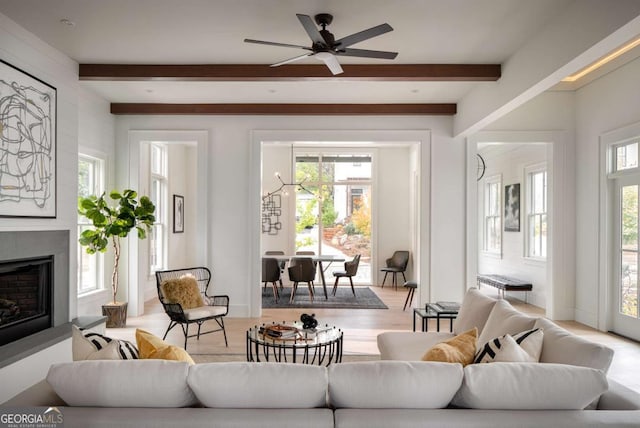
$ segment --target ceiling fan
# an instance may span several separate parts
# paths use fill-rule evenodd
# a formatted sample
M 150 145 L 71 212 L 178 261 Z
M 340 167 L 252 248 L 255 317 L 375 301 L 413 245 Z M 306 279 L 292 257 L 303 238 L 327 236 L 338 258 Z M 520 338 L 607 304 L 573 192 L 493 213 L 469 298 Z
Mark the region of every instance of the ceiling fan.
M 311 52 L 270 65 L 274 67 L 294 62 L 309 57 L 314 56 L 325 63 L 334 76 L 344 72 L 336 56 L 346 56 L 385 59 L 395 59 L 398 53 L 394 52 L 348 48 L 352 45 L 394 30 L 387 22 L 336 40 L 333 34 L 325 28 L 334 20 L 331 14 L 324 13 L 315 15 L 315 22 L 323 28 L 319 31 L 310 16 L 301 14 L 296 15 L 312 41 L 311 47 L 250 39 L 245 39 L 244 42 L 251 43 L 296 48 L 306 50 Z

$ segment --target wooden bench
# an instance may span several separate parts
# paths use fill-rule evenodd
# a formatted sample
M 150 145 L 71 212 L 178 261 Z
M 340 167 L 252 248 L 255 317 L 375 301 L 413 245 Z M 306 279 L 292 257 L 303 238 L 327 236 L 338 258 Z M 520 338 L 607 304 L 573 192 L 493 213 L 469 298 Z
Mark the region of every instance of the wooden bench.
M 527 302 L 528 292 L 532 290 L 532 284 L 515 278 L 502 275 L 490 274 L 477 274 L 477 280 L 478 288 L 480 288 L 482 283 L 497 288 L 501 293 L 501 297 L 504 298 L 506 291 L 525 291 L 525 303 Z

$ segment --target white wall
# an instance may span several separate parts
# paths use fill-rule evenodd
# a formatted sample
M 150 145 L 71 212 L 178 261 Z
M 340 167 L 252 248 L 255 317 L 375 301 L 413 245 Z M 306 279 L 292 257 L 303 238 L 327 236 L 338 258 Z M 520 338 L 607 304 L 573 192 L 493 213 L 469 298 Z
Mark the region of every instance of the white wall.
M 576 210 L 578 214 L 576 221 L 576 283 L 576 320 L 585 324 L 603 329 L 608 328 L 602 321 L 598 324 L 599 310 L 603 316 L 606 311 L 605 298 L 599 294 L 600 271 L 604 262 L 599 256 L 600 243 L 598 234 L 599 226 L 599 173 L 602 160 L 599 151 L 599 139 L 601 135 L 639 121 L 640 117 L 640 59 L 637 59 L 578 90 L 576 94 Z
M 108 104 L 99 98 L 87 93 L 78 85 L 77 64 L 4 16 L 0 13 L 0 58 L 57 88 L 57 215 L 55 219 L 0 218 L 0 230 L 6 231 L 35 230 L 70 230 L 70 283 L 70 320 L 85 310 L 84 305 L 77 300 L 77 261 L 75 255 L 77 239 L 77 174 L 78 144 L 99 148 L 108 153 L 113 153 L 114 122 L 108 111 Z M 51 362 L 71 361 L 70 339 L 0 370 L 0 378 L 4 379 L 1 401 L 28 387 L 37 380 L 44 378 Z
M 546 302 L 547 276 L 546 262 L 529 260 L 524 257 L 526 226 L 526 200 L 527 196 L 525 168 L 532 165 L 546 162 L 547 147 L 542 144 L 515 144 L 507 146 L 503 145 L 499 147 L 508 151 L 478 150 L 485 160 L 487 167 L 485 174 L 487 178 L 497 175 L 501 175 L 502 183 L 501 187 L 502 209 L 504 211 L 504 186 L 515 183 L 520 183 L 520 232 L 506 232 L 502 224 L 502 257 L 482 251 L 483 243 L 483 216 L 485 204 L 484 180 L 478 181 L 478 240 L 479 244 L 478 261 L 478 273 L 500 274 L 514 277 L 533 284 L 533 290 L 528 293 L 528 302 L 545 309 Z M 524 293 L 520 292 L 507 293 L 516 298 L 524 299 Z
M 331 117 L 330 121 L 315 117 L 291 117 L 149 116 L 123 116 L 116 119 L 117 129 L 116 133 L 119 163 L 128 164 L 129 149 L 128 132 L 135 129 L 203 129 L 208 131 L 210 136 L 208 151 L 208 207 L 209 217 L 207 241 L 209 245 L 207 258 L 209 267 L 213 269 L 215 292 L 230 295 L 232 316 L 247 316 L 252 311 L 250 291 L 259 284 L 250 284 L 251 273 L 247 268 L 247 256 L 261 249 L 254 248 L 250 231 L 260 214 L 258 210 L 250 213 L 250 193 L 251 159 L 260 149 L 251 147 L 251 131 L 264 129 L 287 130 L 318 130 L 320 124 L 331 123 L 324 128 L 334 130 L 394 130 L 429 129 L 431 133 L 431 150 L 440 157 L 431 161 L 431 171 L 425 172 L 422 181 L 428 184 L 429 178 L 448 183 L 451 193 L 438 193 L 432 201 L 423 202 L 421 207 L 428 207 L 431 202 L 431 216 L 448 219 L 447 226 L 453 224 L 452 230 L 431 239 L 425 246 L 439 249 L 431 261 L 431 272 L 422 272 L 428 285 L 430 277 L 440 277 L 448 279 L 433 285 L 452 290 L 453 298 L 461 299 L 464 288 L 464 257 L 456 256 L 464 253 L 464 157 L 463 144 L 451 138 L 451 117 Z M 129 172 L 123 172 L 122 180 L 126 180 Z

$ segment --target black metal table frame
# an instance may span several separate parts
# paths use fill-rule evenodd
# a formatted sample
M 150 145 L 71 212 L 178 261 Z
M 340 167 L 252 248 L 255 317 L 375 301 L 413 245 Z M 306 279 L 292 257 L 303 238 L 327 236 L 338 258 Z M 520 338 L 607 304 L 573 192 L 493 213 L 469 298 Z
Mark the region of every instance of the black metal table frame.
M 265 361 L 286 362 L 323 365 L 328 366 L 333 363 L 340 363 L 342 360 L 343 346 L 343 332 L 339 330 L 338 336 L 334 339 L 320 343 L 308 343 L 303 339 L 291 340 L 269 339 L 258 339 L 251 334 L 251 330 L 246 331 L 246 345 L 247 361 L 252 362 L 261 362 L 261 354 Z
M 452 332 L 453 330 L 453 322 L 457 317 L 457 312 L 438 311 L 431 309 L 427 310 L 423 308 L 414 308 L 413 313 L 413 331 L 416 332 L 416 315 L 421 318 L 421 331 L 424 332 L 428 331 L 428 319 L 437 319 L 437 326 L 436 331 L 440 332 L 440 319 L 449 319 L 449 331 Z

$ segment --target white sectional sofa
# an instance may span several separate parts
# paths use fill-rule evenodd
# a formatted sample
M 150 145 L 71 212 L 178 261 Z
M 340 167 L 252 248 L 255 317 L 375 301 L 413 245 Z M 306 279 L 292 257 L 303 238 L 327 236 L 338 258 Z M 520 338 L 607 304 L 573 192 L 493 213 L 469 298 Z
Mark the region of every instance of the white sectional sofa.
M 79 427 L 293 427 L 491 427 L 640 427 L 640 395 L 608 379 L 605 374 L 613 354 L 608 348 L 585 341 L 545 320 L 528 319 L 501 303 L 492 302 L 473 290 L 465 297 L 455 331 L 464 331 L 471 325 L 480 325 L 485 334 L 494 334 L 497 327 L 515 330 L 537 324 L 543 326 L 545 333 L 541 359 L 544 363 L 499 363 L 462 365 L 454 363 L 407 361 L 419 359 L 430 346 L 454 335 L 449 333 L 385 333 L 378 337 L 382 358 L 397 360 L 334 364 L 330 368 L 283 363 L 214 363 L 190 365 L 186 363 L 156 360 L 82 361 L 52 365 L 46 379 L 1 406 L 0 415 L 7 407 L 58 406 L 64 416 L 64 428 Z

